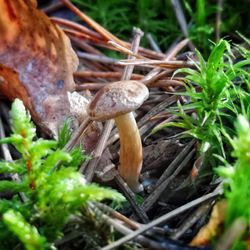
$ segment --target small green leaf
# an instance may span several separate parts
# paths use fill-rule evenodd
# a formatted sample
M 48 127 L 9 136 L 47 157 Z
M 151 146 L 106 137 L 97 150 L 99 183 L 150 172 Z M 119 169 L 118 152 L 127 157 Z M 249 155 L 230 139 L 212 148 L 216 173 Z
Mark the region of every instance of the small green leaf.
M 5 180 L 1 180 L 0 183 L 0 192 L 8 191 L 9 192 L 13 192 L 15 193 L 20 192 L 27 191 L 28 187 L 28 184 L 23 181 L 21 182 L 9 181 Z
M 59 130 L 58 137 L 58 147 L 62 149 L 70 139 L 70 138 L 72 134 L 72 132 L 70 128 L 71 121 L 69 118 L 63 125 L 63 127 Z
M 10 162 L 4 161 L 0 161 L 0 173 L 5 173 L 5 174 L 9 173 L 13 173 L 24 174 L 22 173 L 26 172 L 26 168 L 25 165 L 23 165 L 21 161 L 16 161 Z
M 44 250 L 46 245 L 46 239 L 39 234 L 36 228 L 28 223 L 19 212 L 12 210 L 10 210 L 3 214 L 3 220 L 6 225 L 9 229 L 11 231 L 16 235 L 23 244 L 26 250 Z
M 31 117 L 29 113 L 30 112 L 27 112 L 24 106 L 22 101 L 16 98 L 12 105 L 10 113 L 10 117 L 11 125 L 13 133 L 21 135 L 24 138 L 31 140 L 35 137 L 36 133 L 36 130 L 34 125 L 31 121 Z

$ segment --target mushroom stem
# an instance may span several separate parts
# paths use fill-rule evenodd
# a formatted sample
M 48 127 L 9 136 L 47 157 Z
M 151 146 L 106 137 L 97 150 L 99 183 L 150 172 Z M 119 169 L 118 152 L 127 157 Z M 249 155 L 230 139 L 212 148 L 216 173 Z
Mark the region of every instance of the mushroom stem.
M 115 117 L 115 122 L 119 133 L 120 141 L 120 164 L 118 168 L 118 172 L 128 185 L 134 192 L 138 192 L 142 191 L 142 186 L 139 182 L 139 175 L 141 170 L 143 157 L 142 154 L 142 145 L 140 136 L 139 131 L 133 114 L 134 113 L 131 112 Z

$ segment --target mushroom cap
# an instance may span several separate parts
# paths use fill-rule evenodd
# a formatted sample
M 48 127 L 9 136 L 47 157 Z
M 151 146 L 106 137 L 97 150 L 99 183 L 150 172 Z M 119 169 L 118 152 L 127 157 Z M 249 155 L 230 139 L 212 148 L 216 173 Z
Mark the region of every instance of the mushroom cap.
M 118 116 L 123 114 L 128 113 L 140 107 L 144 101 L 148 98 L 149 94 L 148 88 L 142 83 L 137 81 L 129 80 L 127 81 L 120 81 L 111 83 L 105 86 L 98 91 L 95 96 L 90 103 L 88 107 L 88 113 L 91 119 L 98 121 L 103 121 L 114 118 Z

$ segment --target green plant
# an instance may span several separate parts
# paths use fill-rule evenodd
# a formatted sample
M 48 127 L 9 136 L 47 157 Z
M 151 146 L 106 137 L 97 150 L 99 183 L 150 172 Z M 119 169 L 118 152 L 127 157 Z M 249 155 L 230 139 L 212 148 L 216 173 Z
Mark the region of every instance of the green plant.
M 207 53 L 211 44 L 208 40 L 214 40 L 213 34 L 214 34 L 214 26 L 213 22 L 209 21 L 209 19 L 216 11 L 216 6 L 204 0 L 197 0 L 191 5 L 190 1 L 185 0 L 184 3 L 186 9 L 189 15 L 192 19 L 191 25 L 189 27 L 189 34 L 190 38 L 198 48 L 202 49 L 203 53 Z M 196 6 L 194 7 L 191 6 Z M 214 17 L 213 20 L 215 19 Z
M 247 222 L 248 228 L 250 225 L 250 180 L 250 126 L 247 118 L 242 115 L 239 115 L 236 124 L 235 124 L 237 136 L 233 139 L 229 139 L 233 148 L 232 156 L 236 158 L 236 162 L 232 165 L 227 163 L 225 167 L 220 167 L 216 168 L 216 172 L 225 178 L 224 193 L 228 204 L 227 209 L 225 220 L 225 228 L 227 229 L 237 218 L 243 218 Z M 242 243 L 236 242 L 233 249 L 246 249 L 246 245 Z M 245 237 L 250 237 L 249 230 L 246 233 Z
M 226 47 L 229 49 L 229 45 L 226 41 L 222 40 L 214 47 L 206 63 L 202 55 L 197 51 L 196 53 L 200 62 L 197 65 L 197 69 L 181 69 L 176 71 L 176 74 L 181 73 L 186 74 L 186 84 L 185 86 L 186 92 L 180 94 L 190 98 L 190 103 L 185 105 L 179 104 L 178 109 L 174 112 L 179 118 L 176 122 L 172 122 L 162 125 L 160 128 L 167 126 L 176 126 L 185 129 L 184 133 L 192 136 L 198 139 L 201 143 L 201 147 L 202 151 L 211 146 L 218 148 L 218 144 L 221 152 L 223 150 L 220 130 L 219 132 L 220 125 L 217 119 L 221 114 L 222 110 L 227 103 L 224 101 L 228 101 L 228 89 L 231 80 L 225 70 L 225 66 L 223 58 Z M 193 111 L 195 115 L 191 116 L 186 111 Z
M 0 161 L 0 173 L 9 174 L 13 175 L 17 173 L 20 177 L 20 181 L 10 181 L 8 180 L 0 181 L 0 192 L 6 191 L 14 193 L 10 200 L 4 199 L 0 199 L 0 212 L 3 218 L 0 224 L 0 249 L 14 249 L 19 240 L 23 243 L 26 249 L 49 249 L 53 248 L 53 242 L 63 236 L 62 229 L 68 222 L 71 215 L 77 216 L 88 201 L 100 201 L 104 199 L 111 199 L 119 203 L 124 200 L 123 196 L 114 190 L 100 187 L 95 184 L 87 184 L 83 176 L 76 170 L 79 164 L 85 157 L 79 148 L 70 153 L 64 152 L 61 148 L 64 144 L 68 136 L 62 131 L 59 142 L 52 140 L 36 139 L 36 131 L 35 127 L 31 121 L 30 115 L 26 111 L 21 101 L 16 99 L 12 105 L 10 114 L 12 133 L 10 137 L 0 140 L 0 143 L 10 143 L 21 153 L 21 158 L 12 162 Z M 24 198 L 20 200 L 18 195 Z
M 183 69 L 177 70 L 175 74 L 181 73 L 186 75 L 186 81 L 185 88 L 186 92 L 178 93 L 177 94 L 185 96 L 189 99 L 189 103 L 170 109 L 177 117 L 176 122 L 165 123 L 153 130 L 154 133 L 159 129 L 169 126 L 175 126 L 184 129 L 183 135 L 191 136 L 199 140 L 200 146 L 200 153 L 211 161 L 215 159 L 211 156 L 215 153 L 221 155 L 226 158 L 225 142 L 228 140 L 224 135 L 224 130 L 232 136 L 234 132 L 231 127 L 238 114 L 242 112 L 242 106 L 241 101 L 246 95 L 246 91 L 232 82 L 240 74 L 245 74 L 243 67 L 250 64 L 250 60 L 244 60 L 234 63 L 231 61 L 232 55 L 230 45 L 227 41 L 221 39 L 214 47 L 206 61 L 198 51 L 195 51 L 199 60 L 197 64 L 197 69 Z

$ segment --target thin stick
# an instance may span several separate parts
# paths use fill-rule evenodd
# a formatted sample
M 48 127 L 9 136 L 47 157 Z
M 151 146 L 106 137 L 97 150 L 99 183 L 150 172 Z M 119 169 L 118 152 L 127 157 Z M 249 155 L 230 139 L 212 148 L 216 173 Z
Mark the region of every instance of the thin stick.
M 86 59 L 93 61 L 104 63 L 114 64 L 118 64 L 118 60 L 114 58 L 112 58 L 102 55 L 96 55 L 91 53 L 81 52 L 79 52 L 78 50 L 77 55 L 81 60 L 81 58 Z
M 126 43 L 125 43 L 121 40 L 112 34 L 96 22 L 81 11 L 69 1 L 67 0 L 61 0 L 64 4 L 67 7 L 84 21 L 90 26 L 103 36 L 107 41 L 112 40 L 124 47 L 127 47 Z
M 85 83 L 83 84 L 78 84 L 75 86 L 75 90 L 77 91 L 90 90 L 98 90 L 100 89 L 108 83 Z
M 85 78 L 91 77 L 98 78 L 108 78 L 121 79 L 121 77 L 123 73 L 121 72 L 112 72 L 94 71 L 78 71 L 74 73 L 74 77 Z M 142 75 L 138 74 L 132 74 L 130 79 L 133 80 L 140 80 L 144 77 Z
M 97 38 L 95 39 L 103 40 L 103 36 L 102 36 L 98 33 L 92 30 L 91 30 L 84 26 L 79 24 L 72 21 L 67 20 L 62 18 L 55 17 L 51 17 L 50 20 L 55 23 L 68 28 L 73 29 L 82 33 L 87 34 L 90 36 Z
M 123 53 L 129 56 L 132 56 L 132 58 L 145 58 L 135 53 L 131 50 L 113 41 L 109 41 L 108 44 L 112 46 L 118 51 L 121 53 Z
M 69 35 L 69 36 L 71 40 L 74 44 L 75 45 L 83 51 L 90 53 L 99 55 L 103 55 L 103 53 L 99 52 L 101 51 L 97 49 L 91 45 L 86 42 L 81 40 L 81 39 Z
M 118 64 L 121 65 L 135 65 L 139 66 L 144 65 L 157 65 L 161 67 L 173 68 L 190 67 L 195 67 L 197 63 L 195 63 L 191 61 L 172 61 L 158 60 L 140 59 L 135 59 L 133 60 L 122 60 L 118 61 Z
M 117 248 L 123 244 L 127 242 L 144 233 L 153 227 L 154 227 L 162 223 L 167 221 L 180 214 L 206 201 L 214 198 L 223 193 L 222 186 L 220 185 L 212 192 L 208 194 L 194 200 L 170 212 L 160 217 L 144 226 L 142 225 L 139 229 L 128 235 L 100 249 L 101 250 L 111 250 Z
M 63 31 L 68 35 L 72 37 L 75 37 L 79 39 L 83 39 L 87 41 L 91 41 L 97 43 L 102 41 L 100 39 L 89 35 L 90 34 L 85 34 L 85 33 L 73 30 L 66 28 L 62 28 Z
M 122 221 L 126 224 L 131 228 L 133 229 L 137 229 L 140 228 L 141 225 L 138 223 L 131 220 L 122 214 L 113 209 L 109 206 L 106 205 L 102 203 L 96 202 L 94 202 L 95 205 L 106 212 L 110 214 L 114 217 Z
M 163 87 L 181 86 L 184 86 L 184 83 L 180 81 L 174 80 L 160 80 L 162 81 L 158 81 L 153 84 L 149 86 L 148 87 L 148 88 Z M 81 84 L 76 84 L 75 89 L 76 91 L 91 90 L 98 90 L 107 84 L 108 83 L 85 83 Z

